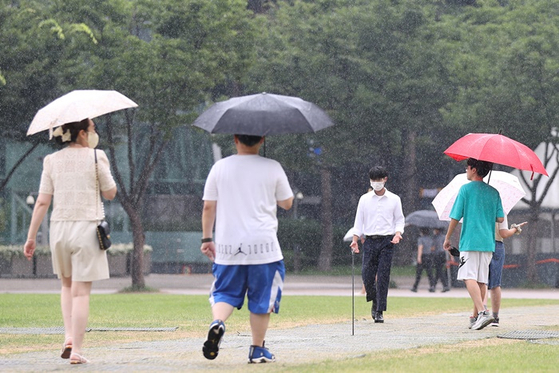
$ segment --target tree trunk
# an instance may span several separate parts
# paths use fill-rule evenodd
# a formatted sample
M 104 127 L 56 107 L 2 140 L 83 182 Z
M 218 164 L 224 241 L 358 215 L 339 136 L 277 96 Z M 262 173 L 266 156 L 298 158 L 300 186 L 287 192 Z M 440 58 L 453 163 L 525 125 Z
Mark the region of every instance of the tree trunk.
M 539 208 L 538 206 L 530 206 L 530 212 L 529 225 L 530 229 L 526 231 L 528 231 L 527 258 L 526 262 L 527 270 L 527 279 L 531 284 L 538 282 L 538 279 L 536 265 L 537 241 L 538 234 Z
M 419 209 L 418 197 L 419 193 L 419 187 L 417 179 L 417 166 L 416 139 L 417 135 L 415 130 L 409 129 L 405 131 L 404 139 L 405 137 L 404 152 L 405 156 L 404 160 L 404 181 L 407 186 L 404 190 L 405 190 L 402 203 L 405 210 L 404 213 L 408 214 Z
M 145 237 L 141 214 L 144 197 L 148 186 L 150 176 L 161 158 L 163 151 L 169 142 L 170 138 L 165 139 L 158 146 L 156 141 L 159 136 L 152 136 L 149 147 L 145 155 L 146 162 L 140 172 L 138 173 L 136 169 L 137 164 L 134 156 L 133 147 L 133 137 L 132 133 L 133 127 L 133 117 L 127 112 L 126 117 L 128 144 L 129 186 L 126 185 L 119 168 L 115 152 L 112 125 L 109 115 L 107 122 L 107 133 L 108 143 L 111 144 L 109 156 L 116 181 L 119 188 L 119 200 L 128 216 L 131 224 L 133 235 L 133 242 L 134 246 L 130 268 L 132 280 L 132 288 L 135 290 L 141 290 L 145 288 L 145 282 L 143 270 Z
M 322 198 L 321 205 L 322 209 L 321 214 L 322 236 L 320 255 L 318 262 L 319 270 L 324 271 L 330 271 L 331 267 L 333 252 L 333 234 L 332 211 L 332 200 L 331 177 L 331 171 L 325 167 L 321 167 L 321 178 Z
M 123 201 L 122 204 L 129 217 L 133 234 L 133 248 L 130 266 L 130 271 L 132 282 L 132 288 L 136 290 L 145 288 L 145 280 L 143 271 L 144 253 L 145 237 L 144 230 L 141 218 L 140 209 L 132 207 L 131 204 Z

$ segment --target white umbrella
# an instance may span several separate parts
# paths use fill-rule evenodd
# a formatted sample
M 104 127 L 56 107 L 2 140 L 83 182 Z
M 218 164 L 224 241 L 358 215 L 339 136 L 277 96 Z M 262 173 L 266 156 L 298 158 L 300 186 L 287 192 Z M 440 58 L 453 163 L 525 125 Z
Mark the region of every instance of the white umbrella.
M 505 214 L 508 214 L 517 202 L 521 200 L 526 194 L 517 177 L 509 173 L 501 171 L 492 171 L 483 179 L 486 183 L 489 179 L 489 184 L 498 190 L 500 195 Z M 450 221 L 449 215 L 458 193 L 461 186 L 469 182 L 466 177 L 466 173 L 456 175 L 452 181 L 439 192 L 432 202 L 438 215 L 440 220 Z
M 28 136 L 45 130 L 49 130 L 49 137 L 52 138 L 52 129 L 67 123 L 80 121 L 87 118 L 91 119 L 112 112 L 119 110 L 138 106 L 135 102 L 118 92 L 113 90 L 75 90 L 62 96 L 48 104 L 37 112 L 27 132 Z

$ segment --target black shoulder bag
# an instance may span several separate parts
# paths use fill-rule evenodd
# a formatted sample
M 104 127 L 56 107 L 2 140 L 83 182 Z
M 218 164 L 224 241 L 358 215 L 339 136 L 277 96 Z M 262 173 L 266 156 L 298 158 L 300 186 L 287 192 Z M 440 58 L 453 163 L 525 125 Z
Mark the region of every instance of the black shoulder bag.
M 111 247 L 110 232 L 110 227 L 108 223 L 103 219 L 97 227 L 97 234 L 99 242 L 100 248 L 102 250 L 106 250 Z M 99 183 L 98 166 L 96 150 L 94 150 L 95 161 L 96 175 L 96 192 L 97 198 L 101 199 Z M 98 213 L 98 206 L 99 202 L 97 200 L 96 208 Z M 102 204 L 102 199 L 100 201 Z

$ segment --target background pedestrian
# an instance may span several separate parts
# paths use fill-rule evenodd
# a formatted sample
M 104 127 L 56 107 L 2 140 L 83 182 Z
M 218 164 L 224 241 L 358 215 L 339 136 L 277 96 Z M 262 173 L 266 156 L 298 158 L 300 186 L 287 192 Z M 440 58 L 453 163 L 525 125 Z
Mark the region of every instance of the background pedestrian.
M 429 228 L 420 228 L 420 236 L 418 239 L 417 247 L 416 270 L 416 276 L 414 284 L 411 290 L 416 293 L 420 282 L 423 271 L 425 271 L 427 275 L 429 283 L 429 291 L 434 292 L 433 284 L 434 280 L 433 275 L 433 256 L 432 251 L 433 245 L 433 238 L 430 234 Z
M 433 278 L 433 282 L 431 287 L 433 292 L 435 291 L 437 283 L 440 280 L 443 287 L 441 292 L 446 292 L 450 290 L 449 281 L 446 264 L 448 257 L 450 257 L 444 249 L 444 243 L 445 237 L 442 233 L 442 230 L 436 227 L 433 231 L 433 248 L 432 252 L 433 268 L 434 273 Z

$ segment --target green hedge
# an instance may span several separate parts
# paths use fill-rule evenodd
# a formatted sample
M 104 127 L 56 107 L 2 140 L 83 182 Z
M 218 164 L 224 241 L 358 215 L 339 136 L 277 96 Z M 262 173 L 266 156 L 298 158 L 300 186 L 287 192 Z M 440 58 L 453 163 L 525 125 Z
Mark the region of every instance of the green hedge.
M 24 257 L 23 250 L 23 245 L 0 245 L 0 258 L 7 260 L 11 260 L 12 257 L 16 256 L 20 257 Z M 133 243 L 128 243 L 126 244 L 113 244 L 107 252 L 110 255 L 121 255 L 129 253 L 133 250 Z M 37 246 L 35 251 L 35 255 L 46 255 L 50 254 L 50 248 L 47 246 Z M 151 252 L 153 251 L 152 247 L 148 245 L 144 245 L 144 252 Z
M 283 251 L 285 265 L 288 271 L 293 271 L 295 268 L 295 257 L 299 255 L 300 264 L 298 269 L 303 270 L 316 269 L 321 250 L 322 236 L 322 230 L 320 222 L 315 220 L 301 219 L 286 219 L 279 219 L 278 238 Z M 351 256 L 348 242 L 343 242 L 343 238 L 348 228 L 334 226 L 333 253 L 332 266 L 351 264 Z M 296 250 L 299 250 L 297 254 Z
M 11 260 L 12 257 L 24 257 L 23 245 L 0 245 L 0 257 L 7 260 Z M 47 246 L 37 246 L 35 251 L 35 255 L 46 255 L 50 254 L 50 248 Z
M 114 244 L 108 249 L 107 253 L 110 255 L 115 255 L 113 256 L 127 254 L 133 251 L 133 245 L 132 243 L 128 243 L 124 244 L 120 243 L 122 244 Z M 144 253 L 149 252 L 153 252 L 153 250 L 152 246 L 148 245 L 144 245 Z

